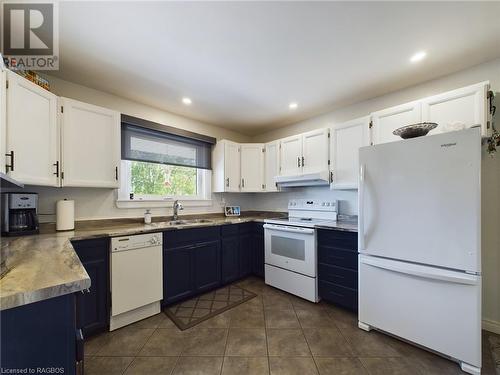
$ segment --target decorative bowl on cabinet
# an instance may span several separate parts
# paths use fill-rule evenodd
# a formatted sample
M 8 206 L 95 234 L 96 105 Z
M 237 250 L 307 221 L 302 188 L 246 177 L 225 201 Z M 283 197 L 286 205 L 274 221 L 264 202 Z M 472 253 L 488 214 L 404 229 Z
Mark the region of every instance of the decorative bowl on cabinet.
M 427 122 L 421 122 L 423 123 L 418 123 L 401 127 L 393 131 L 393 134 L 402 138 L 405 139 L 413 138 L 427 135 L 429 131 L 435 129 L 438 125 L 437 123 Z

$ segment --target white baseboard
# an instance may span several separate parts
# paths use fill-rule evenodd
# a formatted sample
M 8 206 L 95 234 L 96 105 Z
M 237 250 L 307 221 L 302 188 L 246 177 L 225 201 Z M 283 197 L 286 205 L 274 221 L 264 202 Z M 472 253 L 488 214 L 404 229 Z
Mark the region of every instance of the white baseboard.
M 482 322 L 482 329 L 488 331 L 498 334 L 500 334 L 500 322 L 495 321 L 487 319 L 483 319 Z

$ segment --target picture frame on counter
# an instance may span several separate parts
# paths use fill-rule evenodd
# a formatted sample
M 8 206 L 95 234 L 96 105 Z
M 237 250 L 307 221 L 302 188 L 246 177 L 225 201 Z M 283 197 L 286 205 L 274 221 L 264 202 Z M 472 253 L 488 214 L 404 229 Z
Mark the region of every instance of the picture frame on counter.
M 235 217 L 240 216 L 241 212 L 240 210 L 240 206 L 225 206 L 224 210 L 226 218 L 227 217 Z

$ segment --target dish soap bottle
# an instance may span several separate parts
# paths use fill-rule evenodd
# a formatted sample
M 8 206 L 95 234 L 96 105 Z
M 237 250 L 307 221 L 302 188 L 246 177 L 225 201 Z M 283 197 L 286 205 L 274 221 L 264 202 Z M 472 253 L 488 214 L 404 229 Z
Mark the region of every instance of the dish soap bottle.
M 144 215 L 144 223 L 147 224 L 151 224 L 151 216 L 150 209 L 147 209 Z

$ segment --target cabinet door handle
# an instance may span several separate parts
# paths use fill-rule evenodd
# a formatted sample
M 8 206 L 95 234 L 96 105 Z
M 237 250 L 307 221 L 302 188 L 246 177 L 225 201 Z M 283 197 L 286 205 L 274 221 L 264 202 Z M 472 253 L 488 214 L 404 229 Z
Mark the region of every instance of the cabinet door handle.
M 116 165 L 115 170 L 115 178 L 118 182 L 118 168 Z
M 244 182 L 244 178 L 242 178 L 242 185 L 243 189 L 245 185 Z
M 300 157 L 297 158 L 298 166 L 298 167 L 302 166 L 300 164 Z
M 302 168 L 305 164 L 305 160 L 303 156 L 302 157 Z
M 8 172 L 10 168 L 10 171 L 14 171 L 14 151 L 10 151 L 12 152 L 6 154 L 4 155 L 11 158 L 10 163 L 5 165 L 6 169 L 6 172 Z
M 226 178 L 226 187 L 229 187 L 229 178 L 230 177 Z
M 55 161 L 57 162 L 52 165 L 56 167 L 56 172 L 52 174 L 56 175 L 56 177 L 59 177 L 59 161 Z

